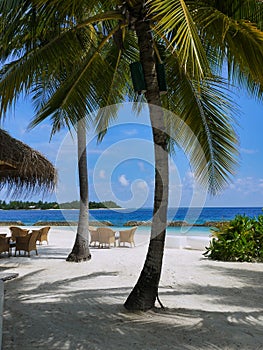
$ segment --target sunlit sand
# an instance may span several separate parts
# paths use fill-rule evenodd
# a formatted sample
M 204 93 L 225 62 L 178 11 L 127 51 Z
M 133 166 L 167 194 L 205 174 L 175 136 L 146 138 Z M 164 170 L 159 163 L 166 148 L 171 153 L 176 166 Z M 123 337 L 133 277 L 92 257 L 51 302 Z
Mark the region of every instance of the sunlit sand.
M 196 245 L 204 243 L 196 238 L 195 249 L 190 249 L 189 242 L 178 239 L 176 243 L 168 236 L 165 252 L 159 292 L 160 299 L 166 308 L 162 311 L 156 303 L 157 309 L 146 313 L 129 313 L 122 306 L 136 282 L 144 262 L 149 238 L 149 228 L 135 235 L 135 248 L 119 247 L 108 249 L 91 248 L 92 260 L 84 263 L 70 263 L 65 261 L 73 245 L 76 228 L 52 227 L 49 236 L 49 245 L 44 244 L 38 247 L 38 257 L 32 252 L 30 257 L 0 257 L 1 271 L 20 273 L 18 278 L 5 282 L 3 341 L 3 349 L 70 349 L 74 350 L 89 349 L 99 350 L 110 349 L 147 349 L 151 350 L 168 349 L 189 350 L 210 349 L 227 350 L 236 349 L 253 350 L 262 348 L 263 317 L 262 290 L 263 264 L 218 262 L 205 259 L 202 254 L 205 250 L 198 250 Z M 0 232 L 8 232 L 8 227 L 3 227 Z

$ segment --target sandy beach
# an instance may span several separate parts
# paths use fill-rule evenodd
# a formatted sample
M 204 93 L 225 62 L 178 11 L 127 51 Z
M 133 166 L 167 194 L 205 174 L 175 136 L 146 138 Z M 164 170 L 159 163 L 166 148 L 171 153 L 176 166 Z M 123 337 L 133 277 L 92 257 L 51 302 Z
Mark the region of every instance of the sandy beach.
M 143 350 L 176 349 L 180 350 L 211 349 L 230 350 L 234 349 L 255 350 L 263 349 L 263 297 L 262 292 L 263 264 L 218 262 L 209 260 L 203 257 L 201 249 L 182 249 L 168 242 L 165 252 L 159 295 L 166 310 L 158 309 L 144 313 L 129 313 L 124 309 L 123 304 L 137 280 L 146 255 L 148 240 L 147 234 L 135 234 L 136 248 L 125 248 L 119 247 L 108 249 L 91 248 L 92 260 L 84 263 L 70 263 L 65 260 L 73 245 L 75 232 L 67 228 L 52 227 L 49 236 L 49 245 L 38 246 L 39 255 L 32 254 L 31 258 L 25 257 L 0 257 L 1 272 L 17 272 L 20 276 L 5 283 L 3 334 L 3 349 L 17 349 L 21 350 L 40 349 L 100 350 L 109 349 Z M 8 228 L 3 227 L 0 232 L 8 232 Z

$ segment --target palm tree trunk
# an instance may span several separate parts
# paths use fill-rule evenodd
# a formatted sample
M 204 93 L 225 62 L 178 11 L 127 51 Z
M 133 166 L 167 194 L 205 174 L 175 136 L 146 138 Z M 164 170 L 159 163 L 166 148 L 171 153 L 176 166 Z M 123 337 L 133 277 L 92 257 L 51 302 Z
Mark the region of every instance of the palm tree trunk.
M 80 199 L 80 205 L 79 218 L 76 239 L 72 251 L 69 255 L 66 260 L 72 262 L 77 262 L 89 260 L 91 259 L 91 256 L 89 248 L 89 242 L 88 219 L 88 178 L 87 163 L 86 140 L 86 132 L 85 123 L 83 120 L 78 122 L 77 136 L 78 142 L 78 163 L 79 177 Z
M 150 117 L 153 134 L 155 157 L 155 183 L 154 206 L 153 217 L 151 231 L 151 237 L 145 262 L 139 278 L 135 286 L 128 297 L 124 305 L 127 309 L 133 311 L 138 310 L 145 311 L 153 308 L 158 297 L 158 289 L 161 273 L 163 255 L 167 222 L 168 192 L 168 142 L 167 133 L 165 132 L 164 117 L 161 107 L 161 103 L 154 58 L 153 41 L 149 24 L 141 17 L 136 21 L 135 26 L 140 52 L 140 59 L 143 66 L 145 80 L 147 88 L 146 97 L 149 105 Z

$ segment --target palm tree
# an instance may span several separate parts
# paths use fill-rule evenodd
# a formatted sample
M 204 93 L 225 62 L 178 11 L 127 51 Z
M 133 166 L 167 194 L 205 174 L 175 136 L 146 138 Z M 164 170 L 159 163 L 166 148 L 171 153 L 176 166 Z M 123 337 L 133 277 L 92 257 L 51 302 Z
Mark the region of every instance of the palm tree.
M 198 180 L 208 187 L 212 193 L 218 192 L 231 178 L 236 161 L 236 136 L 232 126 L 231 112 L 231 102 L 227 96 L 227 88 L 222 74 L 227 66 L 229 82 L 241 82 L 255 97 L 261 97 L 263 76 L 259 66 L 263 60 L 262 33 L 251 21 L 261 24 L 262 4 L 258 1 L 212 1 L 154 0 L 99 1 L 89 0 L 76 1 L 70 0 L 61 1 L 55 0 L 50 4 L 44 0 L 25 1 L 20 0 L 1 1 L 0 8 L 2 29 L 1 34 L 1 58 L 8 58 L 15 53 L 16 59 L 2 68 L 0 86 L 2 115 L 21 92 L 31 93 L 36 105 L 35 125 L 50 116 L 53 123 L 53 132 L 57 131 L 64 125 L 71 126 L 84 116 L 98 108 L 122 101 L 125 97 L 134 98 L 128 77 L 130 62 L 141 61 L 146 92 L 143 98 L 148 102 L 155 149 L 155 194 L 151 238 L 145 264 L 138 281 L 125 303 L 126 308 L 133 310 L 146 310 L 153 307 L 158 296 L 158 288 L 161 272 L 167 216 L 168 192 L 168 152 L 174 143 L 182 147 L 189 155 Z M 165 62 L 168 94 L 161 96 L 158 83 L 157 64 Z M 96 119 L 97 130 L 101 139 L 115 113 L 107 115 L 99 113 Z M 164 107 L 178 115 L 182 122 L 178 131 L 178 123 L 160 108 L 154 106 Z M 201 145 L 201 149 L 196 147 L 197 143 Z
M 91 256 L 89 248 L 88 223 L 88 180 L 87 161 L 86 138 L 86 126 L 84 120 L 79 121 L 77 127 L 78 154 L 78 162 L 80 195 L 80 199 L 79 218 L 77 232 L 75 242 L 73 246 L 72 250 L 66 260 L 72 262 L 77 262 L 89 260 L 91 259 Z

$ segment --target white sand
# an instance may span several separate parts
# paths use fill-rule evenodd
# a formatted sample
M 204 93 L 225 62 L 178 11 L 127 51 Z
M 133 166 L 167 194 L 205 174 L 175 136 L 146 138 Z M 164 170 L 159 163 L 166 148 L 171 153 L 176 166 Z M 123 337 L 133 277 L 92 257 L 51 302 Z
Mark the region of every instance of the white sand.
M 170 248 L 166 248 L 159 294 L 161 301 L 166 307 L 165 311 L 159 309 L 145 313 L 130 314 L 123 308 L 123 304 L 132 288 L 136 282 L 142 267 L 147 249 L 147 237 L 136 235 L 136 248 L 119 248 L 103 249 L 91 248 L 92 260 L 84 263 L 69 263 L 65 260 L 73 245 L 74 233 L 66 228 L 52 228 L 50 232 L 50 244 L 39 246 L 39 257 L 32 252 L 32 258 L 22 257 L 0 258 L 1 271 L 19 272 L 19 277 L 5 283 L 4 325 L 3 334 L 3 349 L 17 349 L 21 350 L 42 349 L 102 350 L 107 349 L 143 350 L 176 349 L 198 350 L 233 349 L 256 350 L 263 349 L 263 264 L 213 262 L 203 258 L 202 251 Z M 5 228 L 1 228 L 0 232 L 5 232 Z

